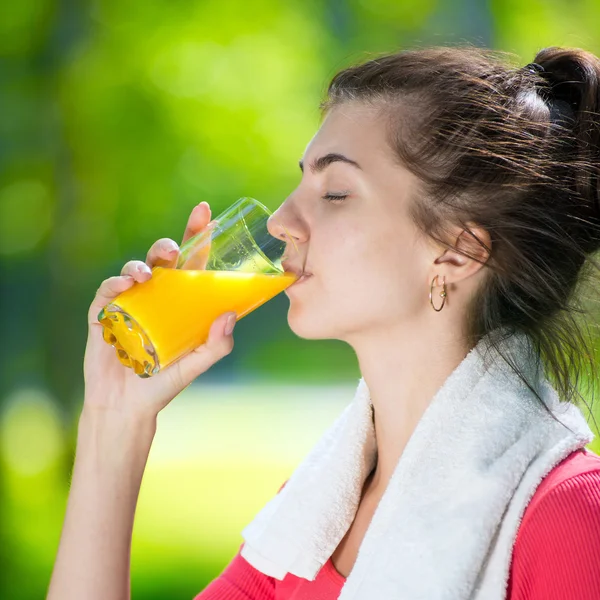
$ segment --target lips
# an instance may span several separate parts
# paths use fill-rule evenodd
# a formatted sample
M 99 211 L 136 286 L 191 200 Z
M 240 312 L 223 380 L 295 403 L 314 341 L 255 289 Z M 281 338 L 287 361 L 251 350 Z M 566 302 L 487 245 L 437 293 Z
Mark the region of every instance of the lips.
M 285 292 L 287 293 L 294 290 L 299 286 L 302 286 L 304 282 L 310 279 L 311 275 L 305 273 L 305 274 L 296 279 L 291 285 L 286 288 Z
M 303 271 L 302 268 L 292 265 L 284 261 L 281 266 L 284 268 L 284 272 L 289 273 L 293 273 L 299 278 L 303 276 L 308 277 L 313 274 L 306 271 Z

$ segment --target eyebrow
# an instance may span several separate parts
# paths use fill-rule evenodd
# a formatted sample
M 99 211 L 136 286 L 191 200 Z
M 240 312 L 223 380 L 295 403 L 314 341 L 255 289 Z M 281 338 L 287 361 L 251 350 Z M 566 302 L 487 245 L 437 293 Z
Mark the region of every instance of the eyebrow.
M 314 174 L 320 173 L 333 163 L 337 162 L 341 162 L 352 165 L 356 168 L 361 169 L 360 165 L 355 161 L 339 153 L 329 153 L 314 160 L 309 166 L 310 171 Z M 299 162 L 299 166 L 302 172 L 304 172 L 304 163 L 301 159 Z

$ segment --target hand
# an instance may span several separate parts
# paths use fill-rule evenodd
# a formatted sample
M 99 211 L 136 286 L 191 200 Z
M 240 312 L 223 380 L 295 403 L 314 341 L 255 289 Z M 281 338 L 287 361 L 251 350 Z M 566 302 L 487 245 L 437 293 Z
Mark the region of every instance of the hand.
M 144 282 L 151 278 L 153 266 L 175 268 L 179 254 L 179 248 L 174 240 L 163 238 L 153 244 L 148 253 L 145 262 L 134 260 L 125 263 L 120 276 L 111 277 L 102 282 L 88 311 L 88 336 L 84 359 L 84 373 L 85 389 L 84 408 L 114 411 L 128 417 L 153 417 L 198 376 L 209 369 L 213 365 L 233 350 L 233 336 L 224 334 L 228 313 L 220 316 L 212 323 L 207 342 L 150 378 L 140 378 L 133 370 L 122 365 L 115 354 L 115 349 L 104 341 L 102 334 L 102 326 L 96 318 L 103 307 L 137 282 Z M 182 243 L 212 225 L 210 221 L 211 213 L 208 203 L 204 202 L 194 208 L 189 218 L 183 237 Z M 196 264 L 194 268 L 205 268 L 205 264 Z

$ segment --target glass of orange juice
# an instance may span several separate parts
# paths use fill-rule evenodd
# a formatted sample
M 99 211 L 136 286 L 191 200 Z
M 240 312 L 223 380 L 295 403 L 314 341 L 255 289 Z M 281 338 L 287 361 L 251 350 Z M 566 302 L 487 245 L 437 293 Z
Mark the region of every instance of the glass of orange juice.
M 151 377 L 206 341 L 211 324 L 219 315 L 229 311 L 235 311 L 239 320 L 284 290 L 298 278 L 297 274 L 283 270 L 282 259 L 298 264 L 297 249 L 291 236 L 285 235 L 285 241 L 271 235 L 267 229 L 267 222 L 273 215 L 264 205 L 252 198 L 241 198 L 216 218 L 200 233 L 186 241 L 181 247 L 176 268 L 153 267 L 151 279 L 134 285 L 118 296 L 99 313 L 98 320 L 103 326 L 103 339 L 115 348 L 118 359 L 142 378 Z

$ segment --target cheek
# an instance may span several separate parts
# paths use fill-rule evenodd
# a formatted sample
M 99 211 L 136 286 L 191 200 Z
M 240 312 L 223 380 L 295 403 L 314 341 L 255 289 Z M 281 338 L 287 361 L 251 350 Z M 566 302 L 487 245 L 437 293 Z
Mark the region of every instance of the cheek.
M 318 261 L 324 268 L 319 283 L 325 293 L 325 297 L 335 301 L 336 309 L 345 313 L 364 311 L 367 306 L 375 308 L 388 298 L 397 297 L 399 290 L 398 282 L 404 279 L 398 271 L 398 265 L 385 243 L 377 239 L 367 239 L 362 232 L 356 230 L 349 232 Z
M 347 333 L 381 325 L 398 320 L 409 320 L 414 317 L 427 301 L 428 293 L 420 279 L 422 260 L 409 232 L 402 230 L 402 223 L 382 228 L 380 221 L 376 223 L 370 222 L 368 215 L 365 222 L 355 223 L 344 222 L 343 226 L 327 230 L 313 230 L 309 255 L 309 263 L 314 269 L 315 279 L 297 292 L 292 299 L 289 316 L 292 328 L 300 337 L 317 338 L 322 336 L 342 339 Z
M 358 227 L 345 227 L 344 229 L 331 236 L 327 244 L 319 245 L 324 250 L 315 262 L 323 267 L 324 279 L 323 284 L 340 288 L 355 287 L 368 276 L 374 265 L 378 263 L 379 250 L 372 240 L 368 239 Z
M 298 336 L 307 339 L 346 339 L 349 335 L 370 329 L 377 330 L 399 321 L 411 321 L 427 300 L 427 291 L 420 290 L 415 280 L 414 267 L 401 260 L 395 260 L 391 252 L 372 251 L 374 244 L 359 249 L 358 245 L 349 242 L 339 246 L 340 252 L 332 252 L 322 261 L 316 262 L 321 268 L 313 281 L 309 281 L 304 289 L 300 289 L 291 299 L 288 317 L 290 327 Z
M 346 313 L 361 313 L 368 309 L 373 314 L 378 313 L 385 314 L 386 318 L 393 313 L 411 313 L 419 307 L 428 293 L 421 280 L 421 271 L 420 260 L 414 246 L 401 240 L 398 232 L 382 232 L 377 236 L 366 237 L 362 231 L 356 229 L 351 232 L 333 249 L 327 258 L 327 274 L 321 282 L 329 298 L 335 298 L 336 305 Z

